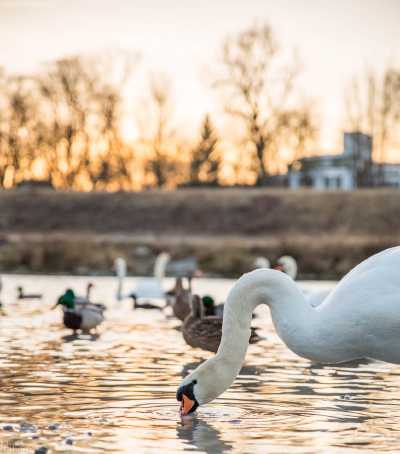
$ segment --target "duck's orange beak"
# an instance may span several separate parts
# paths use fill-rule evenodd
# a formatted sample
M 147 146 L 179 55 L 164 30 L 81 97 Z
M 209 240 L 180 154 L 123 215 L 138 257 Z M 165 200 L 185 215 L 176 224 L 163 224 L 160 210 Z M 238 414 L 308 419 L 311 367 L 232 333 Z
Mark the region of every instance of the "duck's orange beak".
M 181 416 L 185 416 L 188 415 L 194 406 L 195 405 L 195 401 L 194 401 L 189 398 L 184 394 L 182 397 L 182 401 L 180 411 Z

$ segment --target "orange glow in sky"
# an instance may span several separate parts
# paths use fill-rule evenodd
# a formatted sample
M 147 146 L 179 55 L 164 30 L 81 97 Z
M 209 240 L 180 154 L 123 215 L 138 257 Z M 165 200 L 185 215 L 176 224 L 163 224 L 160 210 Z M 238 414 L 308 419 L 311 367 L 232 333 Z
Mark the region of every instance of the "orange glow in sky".
M 200 120 L 206 111 L 219 112 L 218 99 L 207 85 L 205 74 L 212 69 L 223 38 L 250 25 L 256 20 L 270 22 L 282 46 L 297 49 L 302 59 L 304 70 L 300 81 L 306 95 L 316 100 L 323 128 L 321 139 L 323 149 L 341 149 L 344 104 L 343 99 L 344 90 L 351 77 L 360 73 L 368 66 L 380 70 L 387 64 L 400 64 L 400 0 L 202 0 L 69 0 L 0 0 L 0 65 L 11 71 L 34 71 L 41 63 L 67 55 L 95 52 L 117 48 L 141 52 L 143 68 L 166 72 L 173 82 L 177 124 L 197 130 Z

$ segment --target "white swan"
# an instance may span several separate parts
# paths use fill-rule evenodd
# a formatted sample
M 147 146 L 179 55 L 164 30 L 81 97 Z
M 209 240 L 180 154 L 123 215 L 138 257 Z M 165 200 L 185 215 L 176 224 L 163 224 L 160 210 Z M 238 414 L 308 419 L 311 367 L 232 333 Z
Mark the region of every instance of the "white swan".
M 270 263 L 269 259 L 263 256 L 259 256 L 254 259 L 253 266 L 254 269 L 265 268 L 270 268 Z
M 282 271 L 288 275 L 294 280 L 296 280 L 297 275 L 298 271 L 297 261 L 291 256 L 287 255 L 281 257 L 277 260 L 277 264 L 274 268 L 278 270 Z
M 307 301 L 292 279 L 283 273 L 272 270 L 256 270 L 241 277 L 230 291 L 224 313 L 221 343 L 216 355 L 202 364 L 184 379 L 177 393 L 177 398 L 181 403 L 181 413 L 185 415 L 195 410 L 198 405 L 209 402 L 217 397 L 231 385 L 240 370 L 246 354 L 250 332 L 251 314 L 258 305 L 265 304 L 269 306 L 274 326 L 279 336 L 289 349 L 301 356 L 320 363 L 338 363 L 361 358 L 369 358 L 394 363 L 400 363 L 400 247 L 395 247 L 374 255 L 357 266 L 346 275 L 324 301 L 314 309 Z
M 143 298 L 150 299 L 165 299 L 165 294 L 162 283 L 165 273 L 166 267 L 170 259 L 170 254 L 163 252 L 157 256 L 154 267 L 153 277 L 143 278 L 138 281 L 135 287 L 126 295 L 123 294 L 123 282 L 126 275 L 126 262 L 122 257 L 115 259 L 115 268 L 118 279 L 117 300 L 121 300 L 125 298 L 134 298 L 135 300 Z
M 276 265 L 272 268 L 282 271 L 290 276 L 294 280 L 296 279 L 298 270 L 297 263 L 293 257 L 288 255 L 283 255 L 276 261 Z M 271 267 L 269 259 L 263 256 L 259 256 L 254 259 L 253 266 L 254 269 L 265 268 L 269 268 Z

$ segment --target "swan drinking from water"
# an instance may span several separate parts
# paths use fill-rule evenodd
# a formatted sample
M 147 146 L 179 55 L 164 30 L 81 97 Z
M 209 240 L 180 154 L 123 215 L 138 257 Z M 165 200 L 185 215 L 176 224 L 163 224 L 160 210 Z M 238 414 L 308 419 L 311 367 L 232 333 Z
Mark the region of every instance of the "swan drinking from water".
M 177 393 L 177 398 L 181 403 L 181 414 L 185 415 L 194 411 L 199 405 L 212 401 L 230 386 L 239 372 L 246 355 L 250 334 L 251 314 L 258 305 L 265 304 L 269 307 L 273 323 L 278 334 L 287 347 L 300 356 L 319 363 L 338 363 L 363 358 L 369 358 L 394 363 L 400 363 L 400 246 L 383 251 L 369 258 L 350 271 L 318 307 L 312 307 L 290 277 L 276 270 L 260 269 L 244 275 L 238 280 L 229 293 L 224 313 L 221 342 L 216 355 L 202 364 L 184 379 Z

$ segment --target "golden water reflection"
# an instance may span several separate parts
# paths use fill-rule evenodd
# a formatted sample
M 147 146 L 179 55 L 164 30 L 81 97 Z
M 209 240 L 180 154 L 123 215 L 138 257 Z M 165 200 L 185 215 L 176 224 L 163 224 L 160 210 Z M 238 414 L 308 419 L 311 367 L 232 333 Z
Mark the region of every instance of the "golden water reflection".
M 183 377 L 209 354 L 191 349 L 183 341 L 176 321 L 157 311 L 132 311 L 129 302 L 121 304 L 114 301 L 115 283 L 112 278 L 93 278 L 96 299 L 108 305 L 107 320 L 101 328 L 99 337 L 72 337 L 60 325 L 61 313 L 49 310 L 57 295 L 69 285 L 83 293 L 87 279 L 67 277 L 31 277 L 5 276 L 2 300 L 8 315 L 0 319 L 0 452 L 3 445 L 10 449 L 25 448 L 30 452 L 42 446 L 57 452 L 118 452 L 173 453 L 187 451 L 210 453 L 304 453 L 327 452 L 331 453 L 394 452 L 399 450 L 400 404 L 400 368 L 392 365 L 364 362 L 335 367 L 320 367 L 298 358 L 283 346 L 272 329 L 266 308 L 260 309 L 256 324 L 265 327 L 261 333 L 267 340 L 250 347 L 247 361 L 233 387 L 214 403 L 201 408 L 195 418 L 180 421 L 175 395 L 176 387 Z M 216 294 L 221 300 L 231 285 L 231 281 L 203 279 L 197 283 L 198 290 Z M 44 291 L 45 299 L 41 302 L 15 302 L 15 287 L 22 279 L 28 291 Z

